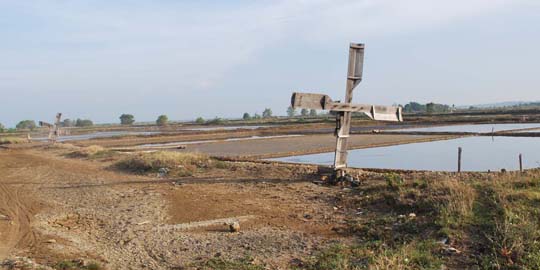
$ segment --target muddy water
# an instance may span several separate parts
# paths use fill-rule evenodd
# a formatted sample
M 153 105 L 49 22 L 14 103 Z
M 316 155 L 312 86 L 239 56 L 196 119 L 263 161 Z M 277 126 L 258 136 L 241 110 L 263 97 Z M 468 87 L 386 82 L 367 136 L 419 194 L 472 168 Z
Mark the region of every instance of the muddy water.
M 396 130 L 394 131 L 428 132 L 470 132 L 485 133 L 492 132 L 513 130 L 517 129 L 540 128 L 540 123 L 528 123 L 524 124 L 480 124 L 458 125 L 440 126 L 417 128 L 409 128 Z
M 498 171 L 502 169 L 511 170 L 519 170 L 518 155 L 522 152 L 524 168 L 540 168 L 540 138 L 532 137 L 467 137 L 452 140 L 407 144 L 394 146 L 363 149 L 349 151 L 349 166 L 360 168 L 377 168 L 423 170 L 448 171 L 457 171 L 457 147 L 463 147 L 462 166 L 463 171 Z M 323 153 L 310 155 L 295 156 L 273 159 L 280 161 L 329 165 L 333 164 L 334 153 Z

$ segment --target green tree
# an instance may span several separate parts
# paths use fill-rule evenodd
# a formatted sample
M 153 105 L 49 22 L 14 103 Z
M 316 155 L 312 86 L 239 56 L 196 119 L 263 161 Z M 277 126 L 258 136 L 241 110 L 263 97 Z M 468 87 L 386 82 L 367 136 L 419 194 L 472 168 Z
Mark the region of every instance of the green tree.
M 311 109 L 309 115 L 315 117 L 313 116 L 317 116 L 317 111 L 315 109 Z
M 301 108 L 301 115 L 303 116 L 307 116 L 309 113 L 308 109 L 303 108 L 302 110 Z
M 89 127 L 94 125 L 92 121 L 88 119 L 77 119 L 75 122 L 75 126 L 78 127 Z
M 287 115 L 290 117 L 294 117 L 296 114 L 296 110 L 291 106 L 290 105 L 287 109 Z
M 255 113 L 253 117 L 253 119 L 261 119 L 262 118 L 261 115 L 260 115 L 257 113 Z
M 157 118 L 156 123 L 159 126 L 163 126 L 167 125 L 169 120 L 167 119 L 169 118 L 165 115 L 161 115 Z
M 205 122 L 204 118 L 200 117 L 199 117 L 194 121 L 198 124 L 204 124 Z
M 74 124 L 72 120 L 67 118 L 63 120 L 61 125 L 64 127 L 72 127 Z
M 122 114 L 119 118 L 122 125 L 132 125 L 135 121 L 135 119 L 133 115 L 129 114 Z
M 426 112 L 430 114 L 435 112 L 435 105 L 432 101 L 431 103 L 426 104 Z
M 18 130 L 25 129 L 34 130 L 37 126 L 34 120 L 22 120 L 24 121 L 20 121 L 16 126 L 16 127 Z
M 250 114 L 246 112 L 244 113 L 242 118 L 244 119 L 242 120 L 250 120 L 251 118 Z
M 4 132 L 5 129 L 4 124 L 3 126 L 0 122 L 0 132 Z
M 262 114 L 263 119 L 264 118 L 268 118 L 272 117 L 272 110 L 269 108 L 265 108 L 265 109 Z

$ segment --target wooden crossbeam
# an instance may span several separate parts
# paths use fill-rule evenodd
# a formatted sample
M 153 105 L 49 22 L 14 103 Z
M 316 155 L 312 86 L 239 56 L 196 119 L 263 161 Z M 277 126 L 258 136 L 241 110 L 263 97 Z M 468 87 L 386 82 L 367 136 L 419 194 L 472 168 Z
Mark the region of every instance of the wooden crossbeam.
M 402 111 L 401 107 L 397 106 L 367 105 L 369 104 L 354 104 L 335 102 L 327 95 L 295 92 L 292 96 L 291 101 L 291 106 L 295 109 L 300 108 L 331 111 L 338 112 L 359 112 L 363 113 L 374 120 L 385 121 L 402 121 Z

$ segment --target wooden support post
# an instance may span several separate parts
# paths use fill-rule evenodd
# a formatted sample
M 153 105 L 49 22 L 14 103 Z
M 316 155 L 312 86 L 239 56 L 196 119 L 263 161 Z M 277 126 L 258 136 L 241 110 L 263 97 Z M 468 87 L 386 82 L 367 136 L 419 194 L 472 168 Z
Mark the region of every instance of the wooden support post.
M 520 152 L 519 157 L 519 167 L 521 174 L 523 171 L 522 155 Z
M 462 148 L 460 147 L 458 147 L 458 173 L 462 172 L 461 171 L 461 167 L 462 155 Z

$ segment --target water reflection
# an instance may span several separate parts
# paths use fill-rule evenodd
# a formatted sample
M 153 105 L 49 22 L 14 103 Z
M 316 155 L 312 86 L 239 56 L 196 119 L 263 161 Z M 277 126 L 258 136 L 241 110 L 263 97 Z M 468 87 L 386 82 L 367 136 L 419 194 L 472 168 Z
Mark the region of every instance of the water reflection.
M 468 137 L 458 139 L 383 147 L 355 150 L 349 151 L 349 166 L 360 168 L 377 168 L 400 169 L 445 171 L 457 171 L 457 147 L 463 147 L 462 171 L 498 171 L 502 169 L 519 170 L 518 155 L 522 152 L 524 168 L 540 168 L 540 138 L 519 137 Z M 334 152 L 309 155 L 295 156 L 273 159 L 280 161 L 329 165 L 333 163 Z

